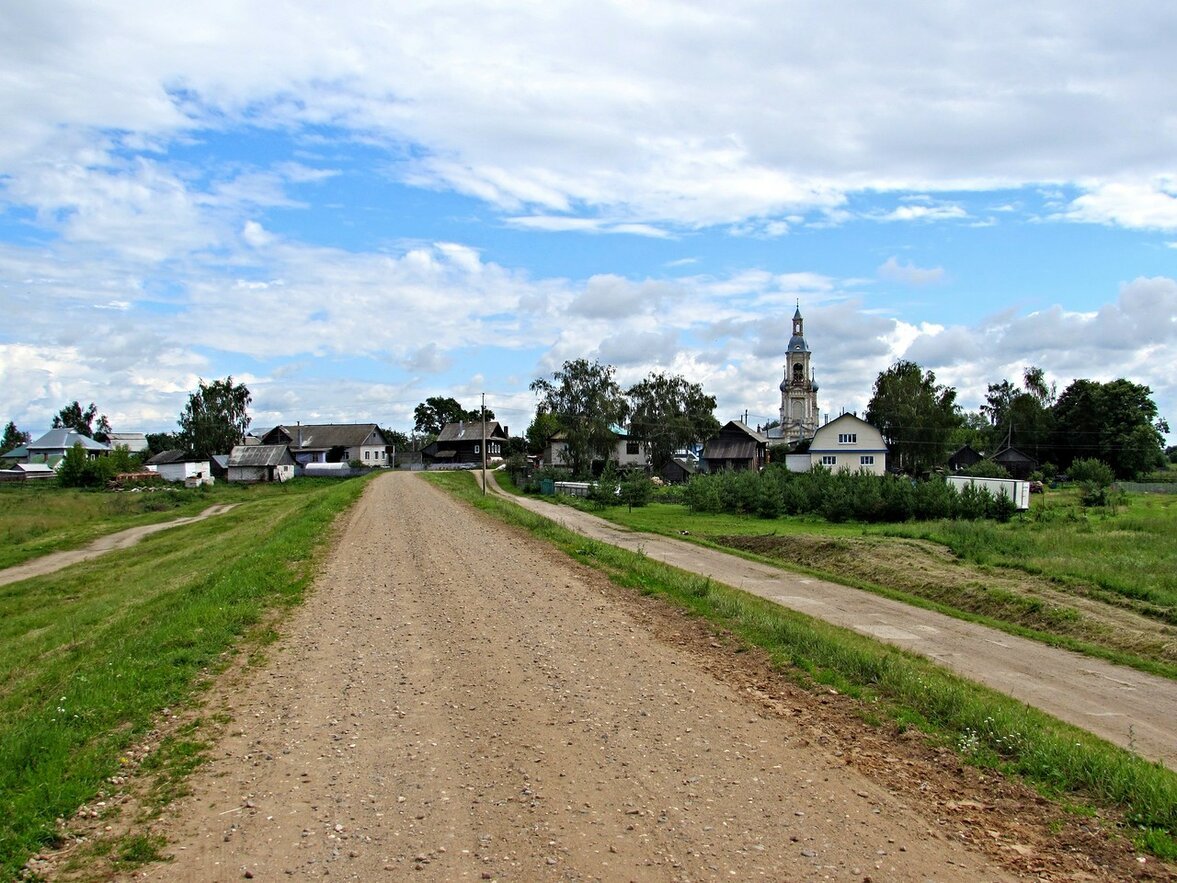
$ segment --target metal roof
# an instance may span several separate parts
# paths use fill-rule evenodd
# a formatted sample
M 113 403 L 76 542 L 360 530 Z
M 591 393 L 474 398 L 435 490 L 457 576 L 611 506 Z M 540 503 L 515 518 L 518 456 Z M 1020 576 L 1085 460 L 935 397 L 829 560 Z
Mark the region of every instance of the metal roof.
M 76 444 L 81 444 L 83 448 L 89 451 L 110 451 L 109 447 L 72 429 L 61 428 L 52 429 L 36 441 L 30 443 L 26 446 L 30 451 L 45 450 L 69 450 Z
M 372 443 L 384 445 L 388 443 L 378 425 L 374 423 L 362 423 L 360 424 L 311 424 L 279 425 L 262 436 L 263 442 L 274 443 L 281 441 L 286 442 L 295 450 L 327 450 L 334 447 L 358 447 L 367 443 L 375 432 L 378 439 Z
M 284 445 L 239 445 L 234 447 L 229 456 L 228 467 L 267 467 L 293 463 L 288 446 Z
M 437 443 L 467 441 L 479 441 L 482 437 L 482 429 L 483 425 L 481 421 L 470 421 L 446 424 L 437 438 Z M 506 430 L 496 421 L 486 421 L 486 438 L 506 438 Z

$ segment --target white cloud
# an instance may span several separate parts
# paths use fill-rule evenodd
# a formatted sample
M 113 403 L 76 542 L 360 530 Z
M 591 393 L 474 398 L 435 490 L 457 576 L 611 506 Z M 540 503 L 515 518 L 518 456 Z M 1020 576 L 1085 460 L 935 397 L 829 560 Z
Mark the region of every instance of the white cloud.
M 896 256 L 892 256 L 877 269 L 879 277 L 888 281 L 892 281 L 914 286 L 921 286 L 943 282 L 946 274 L 942 267 L 928 268 L 921 268 L 914 265 L 911 261 L 900 263 Z
M 649 236 L 665 225 L 739 224 L 763 218 L 762 233 L 779 236 L 808 213 L 832 216 L 844 210 L 848 192 L 917 190 L 923 194 L 1031 183 L 1171 175 L 1177 132 L 1165 123 L 1177 98 L 1170 46 L 1175 22 L 1165 4 L 1140 6 L 1129 17 L 1097 6 L 997 3 L 964 24 L 956 7 L 921 3 L 895 9 L 860 3 L 834 17 L 816 0 L 793 3 L 787 13 L 745 1 L 712 13 L 688 2 L 636 7 L 624 4 L 550 5 L 541 17 L 530 4 L 469 2 L 444 8 L 410 2 L 375 7 L 360 0 L 343 0 L 327 9 L 308 4 L 215 2 L 169 8 L 129 1 L 23 5 L 0 36 L 0 80 L 21 85 L 0 92 L 0 113 L 10 122 L 0 154 L 10 193 L 19 194 L 37 159 L 55 169 L 64 159 L 91 171 L 103 163 L 80 157 L 75 148 L 105 134 L 107 149 L 145 159 L 177 139 L 202 130 L 227 131 L 243 124 L 295 132 L 312 125 L 413 154 L 402 174 L 414 184 L 471 194 L 509 212 L 532 206 L 515 223 L 556 224 L 548 214 L 593 205 L 613 219 L 607 227 Z M 1096 185 L 1068 211 L 1073 219 L 1172 229 L 1171 191 Z M 221 198 L 255 203 L 284 198 L 281 182 L 312 183 L 331 171 L 280 166 L 212 188 Z M 964 218 L 960 205 L 906 204 L 883 216 L 894 221 Z M 168 207 L 167 176 L 138 169 L 127 182 Z M 186 187 L 170 209 L 187 209 Z M 98 218 L 75 232 L 94 236 Z M 133 193 L 123 193 L 127 206 L 144 205 Z M 131 219 L 116 212 L 111 220 L 125 228 Z
M 1177 230 L 1177 177 L 1163 176 L 1150 181 L 1120 182 L 1107 182 L 1091 185 L 1087 192 L 1073 200 L 1059 216 L 1068 220 L 1116 225 L 1132 229 L 1145 229 L 1170 231 Z

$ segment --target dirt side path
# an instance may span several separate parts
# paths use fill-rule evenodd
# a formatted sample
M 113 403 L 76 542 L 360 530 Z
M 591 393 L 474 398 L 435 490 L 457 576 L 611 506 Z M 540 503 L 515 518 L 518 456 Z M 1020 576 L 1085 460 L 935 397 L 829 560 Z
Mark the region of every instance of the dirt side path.
M 249 879 L 440 880 L 885 880 L 1126 879 L 1142 867 L 1124 846 L 1111 844 L 1093 819 L 1048 818 L 1041 803 L 925 747 L 914 735 L 900 740 L 859 723 L 836 696 L 813 696 L 782 684 L 751 655 L 731 652 L 697 623 L 619 589 L 527 536 L 481 516 L 412 475 L 392 474 L 374 480 L 349 516 L 337 548 L 304 606 L 286 623 L 285 636 L 229 703 L 234 723 L 192 782 L 194 793 L 172 808 L 161 826 L 175 861 L 141 868 L 137 879 L 207 881 Z
M 530 497 L 511 497 L 513 501 L 589 538 L 619 546 L 762 597 L 789 608 L 921 654 L 966 677 L 1000 691 L 1143 756 L 1177 770 L 1177 682 L 1034 641 L 863 591 L 663 536 L 632 531 L 585 512 Z
M 196 522 L 224 513 L 232 509 L 237 504 L 217 504 L 207 508 L 197 515 L 178 518 L 170 521 L 130 528 L 100 537 L 84 547 L 47 554 L 24 563 L 0 570 L 0 586 L 52 573 L 74 564 L 97 557 L 116 549 L 129 548 L 147 536 L 161 531 Z

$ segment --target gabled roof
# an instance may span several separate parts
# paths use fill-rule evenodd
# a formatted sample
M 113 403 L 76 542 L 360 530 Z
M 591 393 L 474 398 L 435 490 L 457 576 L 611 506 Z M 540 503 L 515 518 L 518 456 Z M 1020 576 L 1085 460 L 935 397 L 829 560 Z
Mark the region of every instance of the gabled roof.
M 437 443 L 447 443 L 480 441 L 482 437 L 483 425 L 481 421 L 465 421 L 446 424 L 437 438 Z M 506 430 L 496 421 L 487 421 L 486 426 L 486 438 L 507 439 Z
M 109 447 L 72 429 L 61 428 L 59 429 L 52 429 L 34 442 L 29 443 L 27 447 L 30 451 L 47 450 L 69 450 L 76 444 L 81 444 L 86 451 L 110 451 Z
M 719 431 L 718 435 L 731 435 L 737 432 L 742 433 L 758 443 L 767 443 L 768 437 L 764 434 L 753 429 L 740 420 L 732 420 L 722 426 Z
M 288 446 L 282 443 L 281 445 L 239 445 L 234 447 L 229 456 L 228 467 L 267 467 L 293 463 Z
M 359 424 L 310 424 L 280 425 L 273 428 L 261 437 L 264 444 L 284 443 L 296 450 L 327 450 L 337 447 L 358 447 L 368 443 L 374 432 L 379 437 L 375 444 L 388 444 L 377 423 L 361 423 Z
M 113 449 L 117 447 L 126 447 L 130 453 L 137 453 L 148 449 L 148 444 L 145 433 L 135 432 L 112 432 L 108 434 L 109 442 L 109 446 Z
M 1003 463 L 1007 462 L 1014 463 L 1019 462 L 1036 464 L 1037 462 L 1033 457 L 1012 446 L 1005 446 L 991 457 L 992 461 Z
M 191 459 L 194 462 L 205 462 L 208 458 L 189 458 L 186 451 L 182 449 L 170 449 L 155 455 L 146 461 L 146 465 L 163 465 L 187 462 Z
M 8 459 L 13 459 L 26 458 L 29 456 L 27 446 L 21 445 L 4 452 L 0 453 L 0 457 Z

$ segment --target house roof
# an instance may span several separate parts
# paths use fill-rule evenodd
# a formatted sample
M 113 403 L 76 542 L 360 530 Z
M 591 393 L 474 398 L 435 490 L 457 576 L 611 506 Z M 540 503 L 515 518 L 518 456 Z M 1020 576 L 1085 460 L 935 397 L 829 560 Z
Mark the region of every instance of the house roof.
M 44 450 L 69 450 L 76 444 L 81 444 L 84 449 L 90 451 L 110 451 L 109 447 L 72 429 L 61 428 L 59 429 L 52 429 L 34 442 L 29 443 L 27 447 L 29 451 Z
M 262 436 L 263 444 L 285 443 L 295 450 L 327 450 L 337 447 L 358 447 L 368 442 L 373 433 L 379 434 L 377 444 L 387 444 L 378 425 L 374 423 L 360 423 L 358 424 L 310 424 L 278 425 Z
M 24 445 L 20 445 L 20 446 L 13 448 L 6 452 L 0 453 L 0 457 L 9 459 L 28 458 L 28 447 Z
M 446 443 L 480 441 L 482 437 L 482 421 L 463 422 L 446 424 L 437 438 L 437 443 Z M 507 438 L 506 429 L 496 421 L 486 421 L 486 437 L 503 439 Z
M 287 444 L 279 445 L 239 445 L 234 447 L 229 456 L 228 467 L 266 467 L 293 463 Z
M 109 441 L 109 445 L 112 449 L 118 447 L 126 447 L 130 453 L 135 453 L 147 450 L 149 446 L 146 437 L 145 433 L 135 432 L 112 432 L 108 434 Z
M 703 458 L 709 460 L 746 460 L 751 460 L 756 457 L 758 445 L 755 440 L 717 437 L 708 441 L 704 446 Z
M 12 471 L 18 471 L 27 474 L 46 474 L 55 472 L 54 467 L 47 463 L 21 463 L 14 466 Z
M 998 462 L 1005 462 L 1016 463 L 1016 462 L 1036 464 L 1037 461 L 1029 455 L 1011 446 L 1006 446 L 992 456 L 992 460 Z
M 155 455 L 146 461 L 146 465 L 163 465 L 186 462 L 189 459 L 186 451 L 182 449 L 169 449 Z

